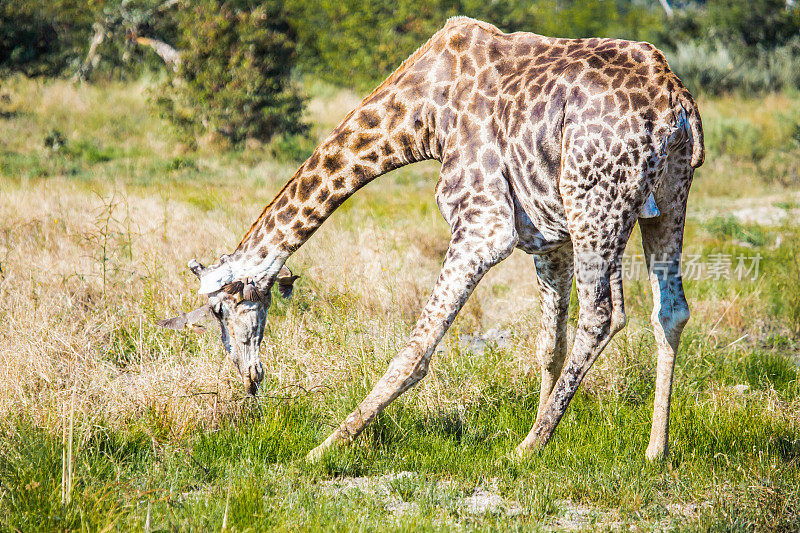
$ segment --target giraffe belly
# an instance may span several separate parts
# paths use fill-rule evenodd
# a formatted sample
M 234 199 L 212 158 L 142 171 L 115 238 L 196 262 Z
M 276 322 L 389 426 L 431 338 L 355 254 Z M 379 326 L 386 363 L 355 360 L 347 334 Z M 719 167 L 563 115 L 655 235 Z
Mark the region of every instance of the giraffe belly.
M 515 198 L 515 225 L 518 237 L 518 241 L 516 247 L 530 254 L 539 254 L 548 252 L 561 246 L 566 243 L 569 239 L 568 233 L 560 228 L 548 228 L 546 224 L 537 225 L 521 207 Z

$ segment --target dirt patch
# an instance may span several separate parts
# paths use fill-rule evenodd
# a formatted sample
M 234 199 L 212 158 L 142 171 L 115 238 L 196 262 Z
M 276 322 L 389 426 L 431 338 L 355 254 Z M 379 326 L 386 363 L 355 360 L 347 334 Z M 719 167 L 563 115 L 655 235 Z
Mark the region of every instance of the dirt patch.
M 690 212 L 689 216 L 701 221 L 705 221 L 717 216 L 732 217 L 743 223 L 767 226 L 778 226 L 789 220 L 796 220 L 800 214 L 800 195 L 785 195 L 783 196 L 770 196 L 710 202 L 699 209 L 695 208 Z
M 373 477 L 342 478 L 328 481 L 323 484 L 323 491 L 334 496 L 356 490 L 374 497 L 380 501 L 386 510 L 397 515 L 417 511 L 420 506 L 420 500 L 424 500 L 426 504 L 468 515 L 501 514 L 512 516 L 522 513 L 522 507 L 518 502 L 504 498 L 499 493 L 496 480 L 492 480 L 484 486 L 479 484 L 471 491 L 460 490 L 453 481 L 430 481 L 420 474 L 404 471 Z
M 358 491 L 376 500 L 389 512 L 396 516 L 418 512 L 422 506 L 435 508 L 453 516 L 480 516 L 484 515 L 513 516 L 524 514 L 524 509 L 520 503 L 502 496 L 497 479 L 492 479 L 471 489 L 463 490 L 455 482 L 430 480 L 418 473 L 403 471 L 379 476 L 341 478 L 323 482 L 321 491 L 332 496 L 346 495 L 352 491 Z M 540 525 L 547 531 L 581 531 L 597 529 L 608 530 L 631 529 L 645 531 L 670 529 L 674 524 L 696 521 L 700 506 L 693 503 L 676 503 L 666 505 L 667 516 L 659 519 L 633 524 L 624 522 L 615 509 L 603 509 L 568 500 L 560 500 L 555 503 L 555 514 L 544 519 Z

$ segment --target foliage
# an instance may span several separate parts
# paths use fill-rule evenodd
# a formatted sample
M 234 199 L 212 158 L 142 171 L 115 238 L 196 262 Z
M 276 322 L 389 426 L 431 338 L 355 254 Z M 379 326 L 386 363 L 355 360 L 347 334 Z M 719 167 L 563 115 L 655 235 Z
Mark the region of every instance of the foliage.
M 157 70 L 163 67 L 162 60 L 135 41 L 139 37 L 155 38 L 162 41 L 172 42 L 176 39 L 177 24 L 181 14 L 178 8 L 180 4 L 166 0 L 103 0 L 96 5 L 92 29 L 96 36 L 97 32 L 102 32 L 105 37 L 97 48 L 96 57 L 89 57 L 84 50 L 84 59 L 79 68 L 78 73 L 81 78 L 96 76 L 95 72 L 120 78 L 137 76 L 148 70 Z
M 160 68 L 160 63 L 135 44 L 134 37 L 156 35 L 169 41 L 174 35 L 176 10 L 171 9 L 172 3 L 161 0 L 97 0 L 90 2 L 78 0 L 56 0 L 49 2 L 29 0 L 0 1 L 0 73 L 6 74 L 18 72 L 30 76 L 56 76 L 80 73 L 87 75 L 97 66 L 102 73 L 123 77 L 140 74 L 143 68 Z M 102 36 L 93 57 L 87 58 L 91 42 L 98 35 Z
M 51 2 L 40 2 L 32 0 L 19 0 L 9 1 L 3 0 L 0 4 L 0 75 L 17 72 L 30 76 L 48 76 L 59 75 L 77 63 L 81 48 L 91 30 L 92 17 L 91 10 L 82 9 L 85 3 L 78 0 L 55 0 Z
M 645 3 L 634 0 L 590 0 L 579 2 L 568 0 L 432 0 L 272 0 L 257 8 L 277 17 L 274 27 L 284 26 L 277 32 L 298 43 L 296 58 L 291 43 L 285 53 L 293 58 L 286 67 L 341 85 L 367 90 L 383 79 L 452 15 L 467 15 L 493 23 L 505 31 L 529 31 L 559 37 L 614 37 L 650 41 L 666 51 L 671 65 L 693 91 L 719 94 L 734 91 L 755 93 L 796 87 L 800 82 L 800 5 L 782 0 L 712 0 L 680 6 L 668 19 L 655 1 Z M 197 35 L 221 40 L 221 50 L 235 41 L 255 43 L 257 33 L 241 36 L 223 34 L 244 31 L 244 25 L 219 20 L 218 31 L 187 36 L 188 29 L 208 25 L 224 5 L 227 12 L 252 10 L 260 3 L 253 0 L 203 0 L 199 3 L 186 0 L 55 0 L 51 2 L 17 0 L 0 2 L 0 73 L 21 72 L 30 75 L 90 74 L 93 69 L 110 76 L 136 76 L 144 70 L 164 67 L 153 53 L 136 44 L 136 36 L 154 38 L 174 46 L 199 42 Z M 86 61 L 89 44 L 100 29 L 105 36 L 92 61 Z M 180 124 L 187 122 L 178 108 L 172 114 Z M 210 47 L 217 43 L 204 42 L 207 54 Z
M 702 6 L 696 5 L 677 10 L 656 37 L 655 42 L 666 50 L 671 66 L 694 93 L 722 94 L 735 91 L 747 94 L 793 89 L 800 84 L 800 6 L 787 4 L 784 0 L 756 0 L 752 2 L 739 0 L 711 0 Z
M 639 39 L 651 39 L 661 27 L 661 17 L 659 13 L 630 2 L 618 2 L 611 0 L 591 0 L 583 3 L 560 0 L 542 0 L 535 2 L 508 0 L 488 2 L 480 0 L 438 1 L 414 0 L 383 0 L 379 1 L 357 0 L 289 0 L 287 4 L 293 26 L 297 30 L 301 70 L 331 82 L 367 89 L 384 78 L 452 16 L 465 15 L 491 22 L 505 31 L 531 31 L 553 36 L 572 37 L 606 36 Z
M 259 5 L 254 2 L 225 2 L 217 0 L 203 0 L 186 7 L 178 27 L 178 48 L 182 51 L 180 65 L 174 77 L 162 86 L 157 102 L 166 117 L 187 134 L 197 135 L 207 131 L 221 133 L 237 144 L 248 137 L 267 140 L 277 133 L 295 134 L 304 132 L 308 127 L 302 122 L 303 98 L 290 81 L 295 46 L 291 30 L 278 3 L 272 2 Z
M 721 40 L 705 41 L 694 41 L 690 40 L 677 44 L 676 48 L 667 50 L 668 59 L 671 67 L 694 93 L 721 94 L 735 91 L 747 94 L 755 94 L 770 91 L 792 90 L 800 85 L 800 36 L 776 48 L 769 50 L 758 47 L 752 51 L 748 52 L 737 45 L 727 44 Z
M 712 0 L 707 3 L 707 19 L 706 23 L 710 36 L 751 47 L 775 48 L 784 44 L 797 35 L 800 28 L 800 8 L 783 0 L 749 0 L 745 2 L 738 0 Z

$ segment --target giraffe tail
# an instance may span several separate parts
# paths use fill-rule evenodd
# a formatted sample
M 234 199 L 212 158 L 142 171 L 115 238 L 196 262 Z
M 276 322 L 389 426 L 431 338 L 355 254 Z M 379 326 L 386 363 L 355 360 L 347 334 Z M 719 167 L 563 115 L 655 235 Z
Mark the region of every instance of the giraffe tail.
M 691 166 L 696 169 L 703 164 L 705 157 L 704 138 L 702 122 L 697 105 L 688 90 L 684 89 L 677 95 L 677 102 L 685 114 L 692 140 Z

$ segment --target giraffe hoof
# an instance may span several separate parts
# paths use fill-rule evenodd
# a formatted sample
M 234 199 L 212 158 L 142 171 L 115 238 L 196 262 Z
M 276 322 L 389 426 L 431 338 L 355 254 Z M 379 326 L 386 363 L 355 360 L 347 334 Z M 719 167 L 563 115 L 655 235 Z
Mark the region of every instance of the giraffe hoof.
M 666 450 L 660 448 L 654 447 L 648 447 L 645 452 L 645 456 L 648 461 L 652 463 L 663 461 L 667 459 L 668 455 Z
M 321 445 L 309 451 L 304 460 L 309 463 L 314 464 L 318 463 L 324 454 L 327 448 L 326 448 Z
M 543 449 L 543 445 L 537 443 L 533 443 L 523 442 L 516 447 L 514 455 L 519 459 L 524 459 L 529 457 Z

